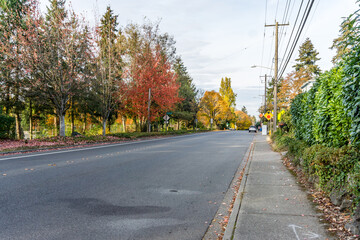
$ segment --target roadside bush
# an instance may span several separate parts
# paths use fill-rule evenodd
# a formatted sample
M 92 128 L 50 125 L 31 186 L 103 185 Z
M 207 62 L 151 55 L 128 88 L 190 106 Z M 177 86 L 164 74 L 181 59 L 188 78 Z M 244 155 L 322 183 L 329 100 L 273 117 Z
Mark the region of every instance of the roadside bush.
M 354 206 L 360 202 L 360 153 L 358 149 L 351 146 L 344 146 L 339 148 L 329 147 L 319 144 L 309 146 L 305 141 L 297 140 L 285 134 L 281 135 L 280 134 L 273 138 L 277 146 L 286 146 L 288 151 L 287 155 L 295 166 L 300 166 L 302 170 L 310 179 L 315 179 L 316 186 L 329 194 L 335 189 L 342 189 L 346 191 L 347 195 L 354 200 Z
M 279 129 L 275 133 L 271 135 L 271 139 L 274 144 L 274 150 L 279 152 L 282 151 L 288 151 L 289 142 L 293 140 L 293 137 L 289 134 Z
M 15 118 L 10 116 L 2 115 L 0 113 L 0 139 L 14 139 L 15 137 Z
M 292 161 L 292 162 L 295 166 L 299 166 L 302 159 L 302 158 L 304 151 L 308 146 L 308 145 L 305 141 L 297 140 L 294 138 L 289 138 L 288 145 L 288 151 L 287 155 Z

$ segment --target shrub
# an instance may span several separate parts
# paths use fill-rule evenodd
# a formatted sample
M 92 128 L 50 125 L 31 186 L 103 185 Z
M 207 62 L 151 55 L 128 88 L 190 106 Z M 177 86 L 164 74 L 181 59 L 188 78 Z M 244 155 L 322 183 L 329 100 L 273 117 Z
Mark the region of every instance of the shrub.
M 297 140 L 294 138 L 289 138 L 288 145 L 288 151 L 287 156 L 290 157 L 290 158 L 295 166 L 298 166 L 300 163 L 302 159 L 302 154 L 303 156 L 304 151 L 308 146 L 306 142 L 305 141 Z
M 0 113 L 0 139 L 14 139 L 15 137 L 15 118 L 10 116 L 2 115 Z
M 330 147 L 319 144 L 317 144 L 310 146 L 303 140 L 297 140 L 290 134 L 278 131 L 271 136 L 276 150 L 288 150 L 287 155 L 295 166 L 300 166 L 305 175 L 317 179 L 317 186 L 328 194 L 335 189 L 342 189 L 346 191 L 347 195 L 354 200 L 354 206 L 360 202 L 360 150 L 352 146 L 334 147 Z
M 271 135 L 271 139 L 274 143 L 274 150 L 277 151 L 287 151 L 288 149 L 289 140 L 290 141 L 292 141 L 293 137 L 283 131 L 279 129 L 275 133 Z

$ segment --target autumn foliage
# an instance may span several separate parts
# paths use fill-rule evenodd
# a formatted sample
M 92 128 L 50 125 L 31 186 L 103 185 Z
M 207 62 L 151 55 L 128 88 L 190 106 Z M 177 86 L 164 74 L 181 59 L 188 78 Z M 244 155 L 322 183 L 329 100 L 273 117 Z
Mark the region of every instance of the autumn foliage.
M 143 120 L 147 118 L 148 110 L 147 112 L 148 104 L 149 89 L 151 89 L 151 100 L 150 115 L 151 121 L 153 121 L 162 114 L 174 107 L 175 103 L 179 102 L 178 91 L 179 86 L 176 82 L 177 75 L 171 71 L 171 65 L 166 56 L 162 56 L 159 46 L 154 49 L 148 49 L 141 54 L 137 55 L 134 60 L 135 64 L 133 64 L 127 73 L 127 76 L 130 80 L 129 84 L 128 105 L 128 110 L 140 119 Z
M 252 124 L 251 118 L 245 112 L 241 111 L 235 111 L 236 119 L 236 128 L 240 130 L 245 130 L 249 128 Z
M 86 126 L 89 119 L 102 124 L 103 135 L 105 135 L 107 122 L 112 120 L 113 115 L 123 114 L 133 119 L 136 123 L 140 125 L 148 120 L 147 108 L 149 103 L 148 94 L 151 88 L 150 111 L 150 121 L 159 120 L 159 116 L 174 109 L 176 104 L 184 100 L 179 97 L 179 86 L 174 65 L 175 53 L 174 40 L 167 34 L 160 33 L 158 24 L 146 23 L 142 25 L 130 24 L 124 28 L 118 27 L 117 17 L 109 7 L 101 20 L 100 25 L 92 29 L 85 24 L 84 20 L 71 10 L 66 9 L 65 0 L 51 0 L 46 14 L 40 12 L 38 0 L 31 0 L 19 5 L 19 9 L 6 5 L 6 9 L 0 3 L 0 28 L 1 36 L 0 49 L 1 85 L 0 107 L 5 109 L 6 114 L 16 116 L 16 125 L 18 129 L 18 138 L 21 138 L 21 124 L 20 114 L 27 109 L 30 120 L 30 129 L 32 129 L 32 114 L 34 106 L 43 111 L 45 116 L 56 113 L 54 124 L 60 124 L 60 136 L 65 136 L 65 116 L 70 114 L 71 124 L 74 125 L 74 116 L 81 117 Z
M 198 113 L 198 118 L 203 124 L 207 126 L 211 123 L 211 119 L 213 119 L 213 123 L 218 126 L 222 123 L 228 119 L 229 119 L 232 114 L 231 110 L 229 106 L 223 99 L 219 93 L 214 91 L 206 91 L 203 97 L 200 102 L 200 109 Z
M 292 71 L 294 72 L 289 73 L 283 81 L 280 89 L 278 93 L 278 99 L 279 103 L 278 104 L 280 108 L 286 108 L 290 107 L 291 102 L 296 96 L 297 95 L 301 93 L 301 86 L 305 83 L 311 79 L 311 77 L 309 73 L 302 68 L 297 71 Z

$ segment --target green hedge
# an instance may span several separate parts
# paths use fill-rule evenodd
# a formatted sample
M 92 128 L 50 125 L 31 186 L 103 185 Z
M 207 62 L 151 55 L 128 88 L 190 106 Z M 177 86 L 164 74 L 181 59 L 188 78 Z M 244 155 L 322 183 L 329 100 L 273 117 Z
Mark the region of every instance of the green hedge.
M 358 116 L 351 117 L 345 106 L 346 102 L 344 95 L 345 78 L 342 68 L 337 67 L 320 75 L 312 89 L 309 92 L 297 95 L 291 105 L 292 122 L 294 127 L 295 135 L 298 140 L 303 140 L 310 144 L 321 144 L 327 146 L 341 147 L 349 144 L 351 136 L 351 125 L 358 121 Z M 357 139 L 353 139 L 354 144 L 355 143 Z
M 14 139 L 15 137 L 15 119 L 16 118 L 5 115 L 1 115 L 0 113 L 0 139 Z
M 280 147 L 282 151 L 288 151 L 287 155 L 295 166 L 299 166 L 308 177 L 322 190 L 329 194 L 336 189 L 340 190 L 345 190 L 348 196 L 354 200 L 354 207 L 360 202 L 360 152 L 358 148 L 352 146 L 330 147 L 319 144 L 315 144 L 310 146 L 303 140 L 298 140 L 290 134 L 278 133 L 278 131 L 272 137 L 276 149 Z

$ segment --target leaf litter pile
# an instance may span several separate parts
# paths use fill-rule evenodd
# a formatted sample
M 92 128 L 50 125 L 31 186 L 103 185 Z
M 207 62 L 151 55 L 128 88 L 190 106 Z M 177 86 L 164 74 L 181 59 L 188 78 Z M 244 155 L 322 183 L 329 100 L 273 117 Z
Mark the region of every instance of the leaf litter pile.
M 283 162 L 285 166 L 296 174 L 299 182 L 306 188 L 313 198 L 313 202 L 317 204 L 317 208 L 321 211 L 323 215 L 325 220 L 330 224 L 328 231 L 335 233 L 339 239 L 344 240 L 348 240 L 359 239 L 359 235 L 354 235 L 349 231 L 344 226 L 351 221 L 350 213 L 346 213 L 340 212 L 340 207 L 335 206 L 327 196 L 324 192 L 315 189 L 312 183 L 309 182 L 303 172 L 298 168 L 293 166 L 289 158 L 284 157 Z

